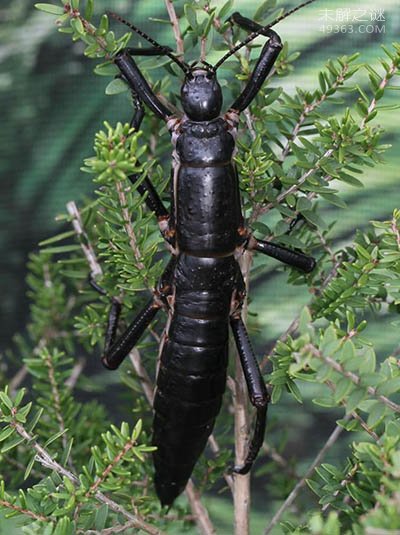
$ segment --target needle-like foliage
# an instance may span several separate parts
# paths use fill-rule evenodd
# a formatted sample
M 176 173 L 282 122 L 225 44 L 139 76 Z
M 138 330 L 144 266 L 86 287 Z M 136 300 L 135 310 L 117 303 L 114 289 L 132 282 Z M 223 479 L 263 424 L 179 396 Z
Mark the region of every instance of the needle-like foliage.
M 384 49 L 380 66 L 362 65 L 358 53 L 328 61 L 316 78 L 316 90 L 284 90 L 279 81 L 293 71 L 298 54 L 290 51 L 286 43 L 270 78 L 243 117 L 239 128 L 237 160 L 246 220 L 256 236 L 302 250 L 317 257 L 317 268 L 308 276 L 286 267 L 288 284 L 309 288 L 309 303 L 293 312 L 291 324 L 275 339 L 259 361 L 272 395 L 271 422 L 254 476 L 265 490 L 265 533 L 372 534 L 374 529 L 399 530 L 400 460 L 399 451 L 400 373 L 396 353 L 390 352 L 377 358 L 373 342 L 365 335 L 367 310 L 381 315 L 382 330 L 399 310 L 400 238 L 400 211 L 395 211 L 385 222 L 374 222 L 342 244 L 333 243 L 333 225 L 324 220 L 327 205 L 346 217 L 343 187 L 362 187 L 364 169 L 381 164 L 388 145 L 382 143 L 382 130 L 375 122 L 383 100 L 400 68 L 400 44 Z M 24 374 L 9 380 L 11 385 L 0 393 L 0 508 L 4 515 L 0 527 L 16 525 L 27 533 L 67 535 L 78 533 L 163 533 L 179 523 L 190 531 L 195 522 L 202 533 L 215 533 L 202 494 L 217 489 L 235 498 L 235 533 L 248 534 L 247 514 L 238 506 L 241 476 L 234 476 L 226 469 L 232 459 L 231 449 L 246 441 L 251 413 L 238 394 L 243 377 L 229 378 L 229 390 L 210 449 L 196 467 L 195 480 L 187 489 L 188 506 L 183 498 L 168 512 L 161 510 L 152 487 L 151 444 L 151 409 L 157 350 L 165 321 L 161 316 L 130 355 L 119 376 L 93 371 L 82 373 L 90 355 L 101 356 L 107 314 L 112 298 L 123 304 L 122 321 L 128 323 L 140 309 L 159 278 L 168 257 L 153 214 L 146 209 L 136 187 L 149 175 L 162 198 L 169 204 L 170 136 L 148 112 L 139 133 L 128 125 L 104 123 L 104 129 L 95 136 L 94 155 L 85 160 L 83 179 L 93 177 L 94 191 L 92 198 L 68 203 L 66 213 L 59 218 L 65 225 L 64 231 L 42 243 L 42 252 L 31 257 L 28 280 L 32 313 L 25 333 L 17 337 L 11 361 L 24 358 Z M 176 54 L 215 62 L 245 34 L 225 21 L 234 8 L 231 0 L 216 8 L 210 1 L 180 4 L 167 0 L 169 20 L 177 45 Z M 85 44 L 85 55 L 98 61 L 95 72 L 112 77 L 118 73 L 111 60 L 116 52 L 136 39 L 129 32 L 117 39 L 105 14 L 98 21 L 93 0 L 36 5 L 38 9 L 56 16 L 60 31 Z M 314 461 L 306 472 L 298 459 L 286 459 L 284 432 L 286 423 L 274 421 L 274 410 L 291 398 L 306 405 L 291 404 L 291 414 L 313 409 L 337 422 L 327 440 L 322 440 Z M 178 107 L 179 72 L 169 58 L 140 59 L 140 65 L 156 91 Z M 254 44 L 238 52 L 218 73 L 229 99 L 238 94 L 253 67 L 260 47 Z M 270 273 L 246 251 L 242 264 L 247 283 Z M 327 463 L 323 457 L 342 435 L 350 437 L 343 456 Z M 230 413 L 245 413 L 245 432 L 234 446 Z M 264 24 L 277 14 L 273 0 L 258 6 L 254 18 Z M 111 80 L 106 91 L 112 95 L 129 92 L 121 79 Z M 298 503 L 295 515 L 291 506 L 308 484 L 316 499 Z M 268 502 L 286 499 L 274 517 Z M 250 329 L 259 327 L 250 303 L 248 322 Z M 123 417 L 137 423 L 121 423 L 124 404 L 135 411 Z M 89 274 L 103 290 L 102 296 L 87 283 Z M 127 385 L 123 401 L 117 396 L 121 380 Z M 27 391 L 17 388 L 28 374 Z M 127 177 L 134 174 L 138 177 L 134 185 Z

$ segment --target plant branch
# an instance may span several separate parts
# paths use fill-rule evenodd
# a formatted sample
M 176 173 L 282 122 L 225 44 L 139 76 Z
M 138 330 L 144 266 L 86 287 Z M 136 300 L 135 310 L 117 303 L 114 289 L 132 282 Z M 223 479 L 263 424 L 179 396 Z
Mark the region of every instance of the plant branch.
M 66 208 L 72 219 L 72 224 L 76 234 L 79 240 L 83 253 L 88 263 L 90 268 L 90 272 L 93 278 L 102 276 L 102 269 L 99 263 L 98 263 L 94 249 L 91 244 L 87 234 L 84 230 L 81 218 L 80 213 L 74 201 L 67 202 Z
M 362 386 L 361 383 L 361 379 L 356 373 L 345 370 L 343 366 L 330 357 L 323 355 L 321 351 L 317 348 L 311 344 L 306 344 L 303 349 L 303 352 L 309 352 L 318 358 L 322 360 L 337 372 L 344 376 L 348 378 L 356 385 Z M 400 405 L 392 401 L 385 396 L 378 394 L 377 388 L 370 386 L 366 387 L 368 394 L 378 399 L 393 411 L 400 413 Z
M 293 489 L 285 501 L 275 514 L 264 532 L 264 535 L 268 535 L 279 521 L 284 513 L 292 504 L 296 500 L 299 493 L 304 486 L 307 480 L 312 474 L 314 470 L 321 462 L 327 452 L 335 443 L 343 430 L 343 427 L 337 425 L 322 448 L 317 455 L 305 474 Z M 343 419 L 349 420 L 352 416 L 346 415 Z
M 310 176 L 314 174 L 320 167 L 321 161 L 330 157 L 338 147 L 334 146 L 331 148 L 326 150 L 324 154 L 321 155 L 315 163 L 313 167 L 306 171 L 300 178 L 296 180 L 296 183 L 278 195 L 274 202 L 270 202 L 260 209 L 259 215 L 264 214 L 268 212 L 282 202 L 289 195 L 297 192 Z
M 191 509 L 195 519 L 195 521 L 202 535 L 213 535 L 217 533 L 211 521 L 207 510 L 201 502 L 201 498 L 199 493 L 195 487 L 191 479 L 190 479 L 186 486 L 185 492 L 190 504 Z
M 133 251 L 136 260 L 136 264 L 137 268 L 141 271 L 145 271 L 145 266 L 141 260 L 142 256 L 138 246 L 137 241 L 136 235 L 131 222 L 131 219 L 128 208 L 128 204 L 123 187 L 122 183 L 120 181 L 116 181 L 116 187 L 117 191 L 124 223 L 125 230 L 128 236 L 130 245 Z
M 0 506 L 5 507 L 14 511 L 16 511 L 31 518 L 44 522 L 49 522 L 52 520 L 51 519 L 43 515 L 38 514 L 31 511 L 18 506 L 6 500 L 4 500 L 0 499 Z
M 382 79 L 379 85 L 378 93 L 381 93 L 385 88 L 389 82 L 390 78 L 395 74 L 398 68 L 398 62 L 393 61 L 390 66 L 389 71 L 387 71 L 385 75 Z M 360 129 L 364 128 L 366 124 L 368 118 L 375 109 L 376 108 L 378 99 L 374 96 L 370 103 L 368 107 L 366 116 L 363 119 L 360 125 Z
M 303 109 L 298 120 L 289 136 L 286 144 L 282 152 L 281 157 L 281 162 L 283 162 L 288 154 L 290 150 L 290 143 L 295 140 L 301 128 L 309 114 L 311 113 L 325 101 L 329 97 L 326 90 L 314 103 L 308 104 L 305 100 L 303 104 Z M 333 89 L 335 91 L 341 85 L 343 85 L 345 78 L 344 78 L 349 66 L 347 64 L 342 67 L 340 72 L 337 76 L 334 82 L 327 88 L 329 91 L 329 95 L 333 94 L 331 90 Z
M 18 422 L 15 419 L 10 425 L 14 428 L 19 435 L 29 444 L 32 449 L 36 451 L 36 460 L 45 467 L 56 472 L 60 475 L 66 478 L 73 483 L 76 487 L 80 487 L 80 482 L 77 476 L 54 460 L 47 450 L 40 445 L 35 439 L 34 436 L 27 432 L 25 428 Z M 119 514 L 120 514 L 133 523 L 135 527 L 142 530 L 151 535 L 162 535 L 161 531 L 148 524 L 138 517 L 129 512 L 111 499 L 106 496 L 100 491 L 95 491 L 94 496 L 98 501 L 107 505 L 110 509 Z
M 147 400 L 151 407 L 153 406 L 154 390 L 154 386 L 147 372 L 142 363 L 141 358 L 140 352 L 135 348 L 129 353 L 129 357 L 133 367 L 140 382 L 143 391 Z
M 66 428 L 62 412 L 60 397 L 60 395 L 57 382 L 55 378 L 55 372 L 52 360 L 50 355 L 47 351 L 44 360 L 48 370 L 48 375 L 51 388 L 52 395 L 54 402 L 54 408 L 55 412 L 61 431 L 63 432 L 62 437 L 61 436 L 64 450 L 66 450 L 68 446 L 68 440 L 66 434 Z M 71 463 L 70 457 L 68 462 Z
M 71 390 L 73 390 L 86 364 L 86 360 L 84 358 L 80 358 L 76 364 L 74 366 L 69 377 L 65 382 L 65 386 L 69 388 Z
M 92 485 L 86 493 L 85 496 L 88 497 L 96 492 L 98 488 L 106 479 L 113 469 L 121 460 L 126 453 L 134 446 L 135 442 L 131 439 L 126 442 L 126 443 L 122 449 L 118 453 L 103 471 L 101 475 Z
M 179 21 L 177 16 L 175 10 L 173 3 L 173 0 L 165 0 L 166 7 L 171 23 L 177 47 L 177 56 L 184 56 L 184 44 L 182 36 L 179 25 Z
M 346 476 L 340 483 L 340 489 L 338 489 L 333 493 L 333 497 L 335 497 L 335 498 L 339 495 L 341 490 L 345 488 L 352 480 L 356 474 L 359 468 L 359 467 L 358 463 L 355 463 L 351 470 L 350 470 Z M 331 505 L 330 503 L 326 503 L 322 508 L 322 512 L 325 512 Z
M 238 353 L 236 350 L 235 367 L 235 375 L 233 395 L 235 439 L 235 464 L 240 465 L 244 464 L 247 453 L 249 438 L 248 394 L 242 367 Z M 250 528 L 249 516 L 250 510 L 250 473 L 243 475 L 234 475 L 233 481 L 234 485 L 233 499 L 234 501 L 234 529 L 235 535 L 248 535 Z M 252 262 L 252 255 L 247 250 L 240 259 L 240 265 L 246 288 L 246 295 L 248 295 L 249 283 L 249 275 Z M 245 298 L 242 310 L 242 320 L 246 322 L 248 302 Z

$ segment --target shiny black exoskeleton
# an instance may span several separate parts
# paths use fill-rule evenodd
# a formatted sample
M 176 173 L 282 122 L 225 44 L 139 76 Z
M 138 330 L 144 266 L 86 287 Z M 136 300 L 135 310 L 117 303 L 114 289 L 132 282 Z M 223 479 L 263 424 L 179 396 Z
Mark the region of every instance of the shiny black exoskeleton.
M 160 228 L 174 254 L 151 300 L 122 335 L 114 340 L 120 305 L 113 302 L 107 333 L 103 364 L 114 370 L 134 346 L 161 307 L 170 315 L 162 342 L 161 358 L 154 401 L 154 420 L 153 443 L 157 448 L 154 454 L 156 490 L 162 505 L 171 505 L 184 488 L 212 430 L 222 402 L 227 372 L 229 325 L 232 330 L 241 362 L 251 402 L 257 410 L 255 429 L 244 464 L 234 469 L 237 474 L 248 473 L 263 442 L 269 397 L 241 317 L 241 309 L 245 293 L 242 275 L 237 260 L 246 248 L 260 251 L 307 272 L 314 268 L 314 259 L 269 242 L 256 240 L 244 226 L 236 167 L 233 160 L 239 115 L 253 100 L 271 69 L 282 47 L 279 36 L 273 31 L 235 13 L 230 19 L 250 32 L 261 33 L 269 38 L 244 89 L 225 114 L 221 114 L 222 92 L 214 68 L 208 65 L 191 68 L 134 27 L 129 25 L 152 43 L 154 49 L 125 49 L 118 54 L 114 61 L 133 93 L 137 110 L 131 124 L 137 129 L 143 117 L 142 102 L 168 124 L 174 148 L 172 160 L 171 209 L 167 210 L 148 178 L 138 186 L 139 193 L 147 193 L 146 204 L 158 217 Z M 185 115 L 177 117 L 155 95 L 133 59 L 134 54 L 167 54 L 186 72 L 180 98 Z

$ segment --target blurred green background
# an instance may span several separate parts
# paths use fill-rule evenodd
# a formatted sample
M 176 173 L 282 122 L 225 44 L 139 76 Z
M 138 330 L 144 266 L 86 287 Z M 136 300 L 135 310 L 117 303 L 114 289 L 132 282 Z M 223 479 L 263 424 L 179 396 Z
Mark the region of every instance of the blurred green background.
M 25 282 L 25 266 L 29 252 L 36 249 L 39 241 L 61 230 L 55 218 L 69 200 L 78 200 L 94 191 L 91 178 L 79 170 L 84 158 L 92 155 L 93 137 L 104 121 L 130 121 L 131 111 L 126 95 L 115 97 L 106 96 L 104 90 L 110 79 L 93 75 L 94 62 L 83 57 L 81 44 L 71 44 L 69 37 L 57 33 L 52 17 L 35 10 L 31 0 L 2 0 L 0 7 L 0 161 L 2 192 L 0 199 L 0 238 L 1 302 L 0 341 L 2 350 L 10 345 L 13 334 L 23 330 L 28 314 Z M 277 30 L 293 51 L 302 51 L 292 76 L 272 81 L 272 85 L 283 85 L 289 93 L 297 86 L 311 89 L 317 87 L 317 74 L 329 58 L 360 52 L 362 61 L 378 68 L 377 59 L 383 55 L 380 44 L 390 45 L 400 34 L 400 13 L 397 0 L 321 0 L 279 24 Z M 400 143 L 398 111 L 381 112 L 375 121 L 386 129 L 382 142 L 394 145 L 386 155 L 386 164 L 369 170 L 363 177 L 364 189 L 341 187 L 348 209 L 326 207 L 325 220 L 338 222 L 332 234 L 336 246 L 350 241 L 356 228 L 365 228 L 371 219 L 389 219 L 393 208 L 400 207 L 399 167 L 400 163 Z M 253 281 L 251 289 L 251 311 L 258 313 L 258 335 L 254 342 L 260 355 L 285 330 L 307 296 L 300 287 L 285 285 L 287 275 L 270 260 Z M 309 402 L 290 413 L 291 402 L 287 400 L 274 409 L 274 418 L 293 418 L 293 428 L 299 432 L 288 440 L 303 455 L 305 466 L 314 452 L 313 437 L 329 434 L 333 424 L 332 416 L 328 419 Z M 109 8 L 125 16 L 163 43 L 173 46 L 173 35 L 168 26 L 149 22 L 148 17 L 168 18 L 162 1 L 96 0 L 97 14 Z M 385 329 L 380 328 L 380 317 L 369 316 L 370 322 L 366 335 L 374 341 L 380 352 L 392 351 L 398 344 L 397 327 L 385 321 Z M 261 2 L 236 0 L 234 8 L 250 17 Z M 231 513 L 227 510 L 220 515 L 221 526 L 230 526 Z M 264 518 L 263 498 L 261 494 L 254 502 Z M 364 87 L 368 79 L 367 70 L 360 70 L 359 81 Z M 384 104 L 395 103 L 396 92 L 392 92 Z M 297 2 L 278 2 L 285 8 L 293 7 Z M 337 106 L 326 114 L 340 111 L 342 107 Z M 256 520 L 253 533 L 259 533 Z M 176 3 L 178 12 L 184 1 Z

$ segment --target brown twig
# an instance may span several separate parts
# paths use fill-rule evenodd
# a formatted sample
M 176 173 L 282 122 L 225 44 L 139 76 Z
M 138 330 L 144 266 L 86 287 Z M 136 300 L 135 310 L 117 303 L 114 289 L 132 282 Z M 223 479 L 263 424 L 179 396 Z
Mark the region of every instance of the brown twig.
M 80 358 L 76 364 L 74 366 L 69 377 L 65 382 L 65 386 L 69 388 L 71 390 L 73 390 L 86 364 L 86 360 L 84 358 Z
M 377 91 L 384 90 L 390 79 L 397 70 L 399 66 L 393 61 L 388 72 L 387 70 L 385 75 L 382 79 L 378 88 Z M 371 113 L 375 110 L 377 103 L 377 99 L 374 97 L 371 101 L 368 107 L 366 116 L 365 116 L 360 124 L 360 129 L 364 128 L 366 124 L 367 120 Z
M 68 212 L 72 218 L 72 224 L 80 242 L 81 247 L 85 257 L 87 259 L 92 277 L 95 278 L 102 275 L 102 270 L 100 265 L 97 260 L 96 255 L 88 237 L 88 236 L 84 230 L 81 218 L 80 213 L 74 201 L 69 201 L 66 206 Z
M 186 487 L 185 492 L 188 498 L 195 521 L 202 535 L 213 535 L 217 533 L 211 521 L 207 510 L 201 502 L 201 498 L 199 494 L 192 481 L 193 480 L 189 480 Z
M 131 217 L 128 208 L 128 204 L 124 190 L 123 185 L 120 181 L 116 181 L 116 188 L 118 195 L 121 210 L 124 222 L 124 227 L 129 239 L 129 243 L 134 254 L 136 261 L 136 267 L 141 271 L 145 271 L 145 266 L 141 260 L 142 256 L 138 246 L 137 241 L 136 235 L 131 222 Z
M 284 502 L 275 514 L 264 532 L 264 535 L 268 535 L 279 521 L 284 513 L 292 504 L 296 499 L 300 491 L 305 485 L 306 481 L 312 474 L 314 470 L 321 462 L 327 451 L 335 444 L 344 428 L 338 425 L 337 425 L 327 440 L 323 447 L 319 452 L 304 475 L 299 482 L 298 482 Z M 346 415 L 343 419 L 349 420 L 352 416 Z
M 179 21 L 175 11 L 174 5 L 172 0 L 165 0 L 166 7 L 171 23 L 177 47 L 177 56 L 184 56 L 184 44 L 182 36 L 179 25 Z
M 294 141 L 298 135 L 301 127 L 304 123 L 309 114 L 311 113 L 325 101 L 329 97 L 325 91 L 314 103 L 307 104 L 304 100 L 303 109 L 299 118 L 288 138 L 287 142 L 282 152 L 281 157 L 281 162 L 283 162 L 288 154 L 290 150 L 290 143 Z M 335 81 L 329 87 L 330 95 L 334 94 L 330 91 L 334 88 L 335 92 L 337 88 L 344 83 L 345 79 L 345 75 L 348 70 L 349 65 L 344 65 L 340 72 L 337 76 Z
M 85 497 L 89 497 L 94 494 L 95 494 L 100 485 L 104 482 L 113 469 L 121 460 L 126 453 L 134 446 L 135 442 L 131 439 L 126 442 L 126 443 L 122 449 L 118 453 L 103 471 L 102 473 L 91 486 L 87 492 L 86 491 Z
M 11 424 L 19 435 L 29 444 L 30 448 L 36 451 L 36 460 L 45 467 L 53 471 L 66 478 L 79 488 L 80 482 L 77 476 L 54 460 L 47 450 L 40 445 L 35 439 L 34 436 L 27 432 L 25 428 L 18 422 L 15 419 Z M 121 506 L 106 496 L 101 491 L 95 491 L 94 496 L 98 501 L 107 505 L 110 509 L 119 514 L 120 514 L 133 523 L 135 527 L 142 530 L 151 535 L 163 535 L 163 532 L 146 523 L 140 518 L 127 511 Z
M 310 352 L 314 356 L 322 360 L 337 372 L 351 380 L 355 385 L 361 385 L 361 379 L 358 375 L 353 372 L 348 371 L 339 363 L 332 358 L 324 355 L 320 350 L 311 344 L 306 344 L 303 349 L 303 352 Z M 377 389 L 371 386 L 367 386 L 366 390 L 370 395 L 380 400 L 384 404 L 392 410 L 396 412 L 400 413 L 400 405 L 394 402 L 385 396 L 378 394 Z
M 67 450 L 68 446 L 68 439 L 66 433 L 66 428 L 63 416 L 61 405 L 61 401 L 60 394 L 57 382 L 55 378 L 55 371 L 51 357 L 47 351 L 44 357 L 44 361 L 47 367 L 48 371 L 48 376 L 51 388 L 52 396 L 53 397 L 55 414 L 60 427 L 60 429 L 63 433 L 61 437 L 64 450 Z M 67 461 L 71 468 L 73 468 L 73 464 L 70 455 Z
M 248 395 L 241 363 L 238 355 L 236 352 L 235 367 L 235 385 L 233 398 L 234 410 L 235 434 L 235 464 L 240 465 L 244 464 L 247 452 L 249 437 Z M 250 474 L 234 476 L 234 491 L 233 495 L 234 503 L 234 529 L 235 535 L 248 535 L 250 528 L 249 516 L 250 508 Z M 249 280 L 249 274 L 252 261 L 252 254 L 246 250 L 240 260 L 240 265 L 246 288 L 246 295 L 248 294 Z M 245 298 L 242 311 L 242 319 L 246 322 L 248 302 Z
M 135 348 L 129 353 L 129 357 L 136 374 L 138 377 L 143 391 L 147 400 L 151 406 L 153 406 L 154 390 L 154 386 L 147 372 L 142 363 L 141 358 L 140 352 Z
M 38 514 L 31 511 L 23 508 L 5 500 L 0 499 L 0 506 L 5 507 L 14 511 L 16 511 L 31 518 L 44 522 L 49 522 L 52 520 L 51 519 L 43 515 Z
M 333 494 L 333 497 L 337 497 L 345 486 L 351 482 L 357 472 L 359 468 L 359 467 L 358 463 L 355 463 L 351 470 L 348 473 L 344 479 L 340 482 L 340 486 L 341 488 L 336 490 Z M 327 503 L 322 507 L 322 512 L 326 512 L 331 505 L 332 504 Z
M 397 223 L 397 221 L 395 217 L 393 217 L 391 221 L 391 229 L 396 239 L 396 241 L 398 249 L 400 249 L 400 234 L 399 229 Z

